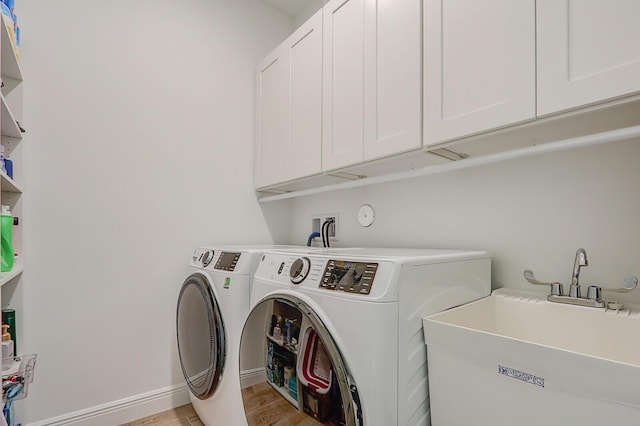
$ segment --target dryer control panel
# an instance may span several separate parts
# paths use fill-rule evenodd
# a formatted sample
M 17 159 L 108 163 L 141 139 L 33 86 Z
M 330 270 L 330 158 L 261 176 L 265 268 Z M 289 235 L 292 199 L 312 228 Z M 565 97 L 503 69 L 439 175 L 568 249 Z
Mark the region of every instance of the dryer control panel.
M 239 266 L 242 272 L 246 273 L 247 265 L 238 265 L 242 254 L 241 252 L 220 250 L 205 248 L 199 248 L 195 250 L 191 260 L 191 266 L 204 269 L 231 272 L 235 272 Z
M 319 287 L 324 289 L 342 291 L 351 293 L 370 294 L 376 272 L 378 268 L 378 263 L 370 262 L 358 262 L 329 259 L 326 265 Z
M 215 264 L 214 268 L 220 270 L 230 271 L 234 271 L 240 257 L 241 253 L 235 252 L 226 252 L 222 251 Z

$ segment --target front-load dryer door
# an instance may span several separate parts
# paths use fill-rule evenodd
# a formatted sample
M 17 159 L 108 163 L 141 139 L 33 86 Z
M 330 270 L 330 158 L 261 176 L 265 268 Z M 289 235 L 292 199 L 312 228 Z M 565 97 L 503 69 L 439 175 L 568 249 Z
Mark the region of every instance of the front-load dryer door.
M 293 294 L 275 293 L 265 297 L 255 305 L 247 319 L 242 333 L 240 351 L 240 379 L 246 419 L 249 426 L 256 426 L 280 422 L 284 424 L 363 425 L 362 411 L 357 387 L 337 344 L 319 313 L 308 303 Z
M 225 363 L 226 340 L 225 331 L 220 309 L 210 282 L 206 275 L 194 273 L 185 280 L 180 291 L 177 306 L 177 337 L 179 357 L 184 377 L 192 394 L 199 399 L 205 399 L 212 395 L 221 379 Z

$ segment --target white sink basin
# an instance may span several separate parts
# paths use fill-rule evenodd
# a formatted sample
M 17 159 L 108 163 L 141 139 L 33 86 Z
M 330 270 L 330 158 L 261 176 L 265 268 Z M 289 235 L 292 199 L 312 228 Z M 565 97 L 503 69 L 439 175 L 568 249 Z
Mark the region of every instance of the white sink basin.
M 429 384 L 433 426 L 485 425 L 577 425 L 640 424 L 640 309 L 626 309 L 618 311 L 558 304 L 517 291 L 501 289 L 484 299 L 423 319 L 428 355 Z

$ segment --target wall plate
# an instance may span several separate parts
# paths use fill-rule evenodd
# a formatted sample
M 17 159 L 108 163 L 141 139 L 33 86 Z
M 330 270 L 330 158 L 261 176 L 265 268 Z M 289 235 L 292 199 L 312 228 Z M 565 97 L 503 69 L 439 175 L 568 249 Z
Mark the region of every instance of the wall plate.
M 358 221 L 360 225 L 364 227 L 368 227 L 374 222 L 375 218 L 375 213 L 371 205 L 366 204 L 361 206 L 358 212 Z

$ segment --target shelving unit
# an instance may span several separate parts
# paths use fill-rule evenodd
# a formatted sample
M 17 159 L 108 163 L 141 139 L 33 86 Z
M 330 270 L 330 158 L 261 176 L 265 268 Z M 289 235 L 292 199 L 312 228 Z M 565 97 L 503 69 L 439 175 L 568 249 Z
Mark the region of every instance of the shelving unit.
M 9 177 L 5 172 L 0 169 L 0 182 L 1 204 L 10 206 L 12 215 L 19 218 L 22 216 L 22 205 L 20 180 L 22 167 L 22 142 L 23 134 L 18 123 L 22 118 L 22 74 L 15 40 L 12 36 L 10 29 L 13 25 L 10 19 L 1 14 L 0 35 L 0 73 L 2 80 L 2 86 L 0 96 L 0 128 L 1 142 L 4 147 L 5 157 L 13 162 L 13 177 Z M 11 271 L 0 273 L 0 285 L 4 289 L 5 285 L 20 278 L 23 268 L 22 262 L 15 262 Z M 20 225 L 14 225 L 12 239 L 14 252 L 22 253 L 22 234 Z M 3 291 L 2 296 L 13 296 L 9 298 L 0 298 L 2 308 L 21 303 L 14 299 L 16 291 L 7 292 Z
M 285 332 L 285 322 L 289 320 L 295 323 L 295 329 L 291 325 L 290 337 L 296 339 L 296 343 L 299 339 L 300 327 L 303 320 L 301 313 L 294 308 L 281 302 L 274 301 L 271 309 L 272 317 L 272 322 L 265 331 L 265 335 L 268 342 L 268 346 L 273 349 L 268 350 L 266 363 L 267 369 L 272 371 L 267 374 L 267 383 L 287 401 L 294 406 L 297 410 L 301 411 L 302 407 L 299 394 L 297 400 L 290 395 L 288 381 L 284 379 L 284 370 L 287 365 L 293 367 L 295 372 L 298 356 L 298 352 L 295 346 L 288 344 L 284 345 L 282 340 L 278 339 L 273 336 L 275 326 L 279 324 L 282 329 L 281 333 L 284 338 Z M 279 386 L 278 382 L 279 380 L 274 377 L 281 376 L 283 386 Z M 276 359 L 284 365 L 274 365 Z M 299 389 L 299 383 L 296 378 L 296 389 Z
M 334 375 L 332 366 L 323 364 L 323 360 L 329 362 L 321 342 L 310 340 L 318 339 L 313 326 L 308 317 L 296 307 L 284 301 L 274 300 L 269 308 L 271 319 L 266 325 L 265 334 L 266 346 L 265 361 L 266 381 L 276 393 L 289 403 L 299 412 L 307 414 L 309 424 L 338 424 L 340 413 L 335 410 L 341 406 L 341 397 L 334 380 L 330 379 L 326 382 L 329 386 L 320 391 L 322 374 L 322 368 L 329 378 Z M 293 369 L 292 375 L 288 379 L 286 372 L 288 367 Z M 297 376 L 300 371 L 305 371 L 306 378 Z M 295 384 L 295 389 L 289 387 L 289 384 Z M 280 326 L 281 332 L 274 331 Z M 313 368 L 313 373 L 309 372 L 308 368 Z
M 7 17 L 1 14 L 0 31 L 0 74 L 2 81 L 0 97 L 0 136 L 5 158 L 13 162 L 13 176 L 9 177 L 0 167 L 0 186 L 1 204 L 10 206 L 12 217 L 17 218 L 12 229 L 12 243 L 14 252 L 22 254 L 22 189 L 20 185 L 23 167 L 22 154 L 23 131 L 18 123 L 22 121 L 22 83 L 23 77 L 19 61 L 19 56 L 13 35 L 13 22 Z M 3 396 L 2 403 L 7 403 L 27 397 L 28 384 L 32 382 L 37 354 L 24 355 L 19 344 L 18 350 L 13 359 L 13 368 L 2 373 Z M 22 341 L 21 328 L 23 321 L 23 293 L 21 282 L 23 262 L 15 258 L 11 271 L 0 272 L 0 307 L 15 309 L 17 330 L 12 330 L 16 335 L 16 343 Z

